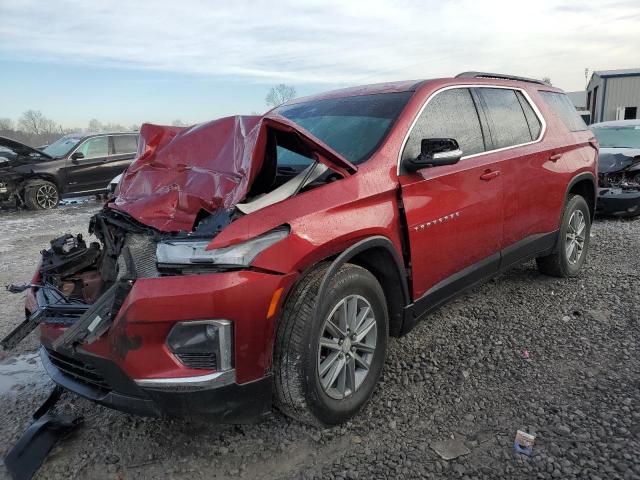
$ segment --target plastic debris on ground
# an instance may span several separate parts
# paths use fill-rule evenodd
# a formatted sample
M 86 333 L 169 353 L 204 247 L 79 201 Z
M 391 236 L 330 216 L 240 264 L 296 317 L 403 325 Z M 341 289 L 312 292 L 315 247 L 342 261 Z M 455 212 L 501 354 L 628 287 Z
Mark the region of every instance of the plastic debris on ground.
M 516 452 L 524 454 L 532 457 L 533 451 L 533 447 L 535 440 L 536 436 L 520 430 L 517 430 L 516 436 L 514 442 L 514 448 Z
M 452 435 L 452 438 L 431 443 L 430 448 L 436 452 L 439 456 L 445 460 L 451 460 L 461 456 L 467 455 L 471 452 L 464 443 L 465 437 L 458 435 Z
M 32 478 L 53 448 L 59 441 L 67 436 L 84 421 L 81 417 L 65 414 L 49 413 L 59 400 L 63 392 L 61 387 L 56 386 L 48 397 L 33 415 L 33 423 L 27 428 L 13 448 L 9 451 L 4 459 L 5 466 L 14 480 L 28 480 Z

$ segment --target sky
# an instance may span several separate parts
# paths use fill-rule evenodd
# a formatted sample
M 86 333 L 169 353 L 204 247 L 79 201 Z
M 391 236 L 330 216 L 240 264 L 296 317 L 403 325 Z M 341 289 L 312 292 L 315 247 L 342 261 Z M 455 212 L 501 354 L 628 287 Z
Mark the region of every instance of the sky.
M 640 0 L 535 1 L 527 2 L 488 0 L 415 1 L 283 0 L 274 1 L 158 0 L 148 1 L 0 0 L 0 116 L 17 120 L 23 111 L 33 108 L 66 127 L 86 127 L 90 119 L 127 125 L 145 122 L 169 123 L 178 118 L 189 124 L 235 114 L 267 111 L 265 97 L 270 87 L 281 82 L 295 86 L 299 97 L 345 86 L 396 80 L 450 76 L 469 70 L 509 73 L 539 78 L 548 76 L 554 85 L 569 91 L 585 89 L 585 67 L 594 70 L 640 67 Z

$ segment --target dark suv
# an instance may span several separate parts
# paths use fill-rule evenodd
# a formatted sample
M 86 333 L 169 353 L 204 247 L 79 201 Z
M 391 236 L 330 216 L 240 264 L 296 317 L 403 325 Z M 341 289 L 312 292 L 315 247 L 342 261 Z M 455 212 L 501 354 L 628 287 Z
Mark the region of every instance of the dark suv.
M 14 345 L 30 327 L 40 323 L 43 364 L 56 383 L 112 408 L 148 415 L 203 415 L 221 422 L 243 421 L 271 411 L 272 401 L 289 416 L 314 424 L 337 424 L 354 415 L 371 396 L 383 367 L 389 336 L 404 336 L 426 314 L 463 291 L 519 263 L 534 259 L 542 273 L 562 277 L 576 277 L 585 263 L 595 207 L 597 143 L 563 92 L 539 81 L 501 75 L 472 73 L 449 78 L 356 87 L 292 101 L 262 116 L 227 117 L 189 128 L 142 125 L 140 155 L 125 173 L 112 200 L 91 221 L 89 230 L 100 240 L 91 244 L 69 234 L 54 240 L 42 258 L 27 294 L 25 324 L 3 344 Z
M 0 201 L 16 200 L 18 204 L 34 209 L 48 209 L 56 207 L 62 197 L 106 192 L 111 179 L 123 172 L 133 160 L 137 151 L 138 133 L 110 133 L 108 134 L 69 134 L 40 150 L 7 138 L 0 137 Z

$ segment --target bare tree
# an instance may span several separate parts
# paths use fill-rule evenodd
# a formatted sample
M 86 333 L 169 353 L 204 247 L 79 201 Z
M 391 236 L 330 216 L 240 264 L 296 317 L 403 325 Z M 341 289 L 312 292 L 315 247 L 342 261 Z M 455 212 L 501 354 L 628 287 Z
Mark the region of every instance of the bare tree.
M 0 118 L 0 130 L 13 130 L 14 124 L 13 126 L 13 121 L 9 118 Z
M 102 127 L 102 131 L 107 132 L 121 132 L 129 130 L 121 124 L 112 123 L 109 123 L 107 124 L 103 124 Z
M 552 86 L 552 83 L 550 77 L 546 76 L 544 76 L 543 78 L 542 76 L 542 81 L 547 84 L 551 86 Z
M 19 121 L 19 128 L 25 132 L 38 135 L 41 134 L 50 134 L 55 132 L 58 130 L 57 125 L 54 121 L 45 117 L 40 111 L 29 110 L 24 112 Z
M 108 123 L 104 124 L 96 119 L 91 119 L 88 125 L 87 132 L 121 132 L 133 130 L 132 128 L 128 128 L 120 124 L 112 123 Z
M 266 96 L 265 100 L 268 105 L 275 107 L 279 106 L 296 97 L 296 90 L 294 86 L 287 85 L 283 84 L 279 84 L 271 88 Z

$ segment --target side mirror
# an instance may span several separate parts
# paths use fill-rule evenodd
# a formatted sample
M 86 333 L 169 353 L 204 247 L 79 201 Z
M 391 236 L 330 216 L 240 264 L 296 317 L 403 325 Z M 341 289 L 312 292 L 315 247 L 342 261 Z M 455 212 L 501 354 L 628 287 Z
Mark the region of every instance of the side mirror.
M 421 140 L 421 153 L 414 159 L 407 159 L 404 164 L 406 171 L 413 172 L 424 168 L 455 164 L 461 159 L 463 153 L 455 139 L 449 138 L 430 138 Z
M 82 159 L 84 158 L 84 154 L 82 152 L 78 151 L 77 151 L 75 152 L 74 152 L 72 156 L 71 155 L 72 160 L 77 160 Z

